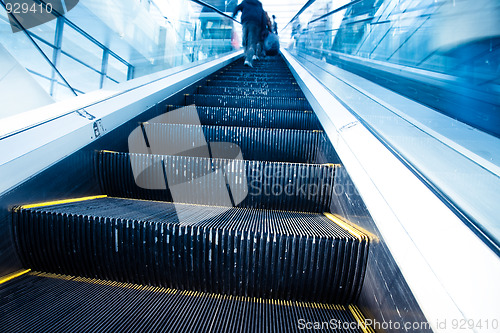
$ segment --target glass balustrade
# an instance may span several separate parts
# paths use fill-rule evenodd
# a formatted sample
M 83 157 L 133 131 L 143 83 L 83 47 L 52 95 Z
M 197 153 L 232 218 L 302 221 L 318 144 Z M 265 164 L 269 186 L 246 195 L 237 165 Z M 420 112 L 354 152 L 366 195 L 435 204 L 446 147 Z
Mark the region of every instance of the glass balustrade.
M 6 117 L 41 106 L 100 89 L 111 89 L 122 82 L 167 69 L 195 62 L 208 60 L 239 48 L 241 25 L 222 13 L 206 6 L 201 1 L 175 0 L 163 0 L 157 4 L 150 0 L 96 0 L 66 1 L 0 0 L 0 57 L 2 65 L 0 72 L 0 94 L 4 101 L 0 117 Z M 43 16 L 39 8 L 32 5 L 45 6 Z M 29 96 L 31 102 L 23 102 Z

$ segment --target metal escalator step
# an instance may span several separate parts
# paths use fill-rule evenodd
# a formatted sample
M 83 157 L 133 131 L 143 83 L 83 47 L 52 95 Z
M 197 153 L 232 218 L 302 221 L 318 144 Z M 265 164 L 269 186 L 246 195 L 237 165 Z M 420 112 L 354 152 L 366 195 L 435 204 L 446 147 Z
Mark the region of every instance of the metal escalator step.
M 284 78 L 293 79 L 293 75 L 289 72 L 282 71 L 278 71 L 269 73 L 263 72 L 252 72 L 237 70 L 222 70 L 212 74 L 212 78 L 227 76 L 248 77 L 253 78 L 267 79 L 278 78 Z
M 329 210 L 334 190 L 334 181 L 336 165 L 300 164 L 296 163 L 276 163 L 257 161 L 216 159 L 191 157 L 120 153 L 105 151 L 100 151 L 96 158 L 98 176 L 102 191 L 110 196 L 162 201 L 172 201 L 184 203 L 223 206 L 234 206 L 251 208 L 296 211 L 323 212 Z M 233 201 L 228 196 L 230 191 Z
M 264 79 L 269 78 L 292 78 L 293 80 L 293 75 L 289 72 L 282 71 L 268 72 L 270 73 L 264 72 L 247 72 L 239 70 L 223 70 L 214 74 L 212 77 L 216 78 L 218 77 L 222 77 L 226 75 L 231 76 L 240 76 L 256 78 L 260 78 Z
M 248 160 L 258 160 L 282 162 L 314 163 L 319 152 L 322 147 L 321 142 L 325 132 L 316 130 L 301 130 L 274 128 L 261 128 L 226 126 L 192 125 L 182 124 L 147 123 L 143 123 L 141 127 L 133 131 L 129 136 L 129 152 L 136 153 L 150 153 L 164 155 L 174 155 L 208 157 L 205 149 L 201 149 L 202 145 L 206 146 L 206 142 L 230 143 L 238 145 L 241 150 L 242 158 Z M 150 146 L 146 150 L 146 145 Z
M 288 68 L 284 61 L 255 61 L 253 62 L 254 68 L 250 68 L 244 65 L 244 61 L 242 60 L 228 66 L 228 68 L 236 68 L 240 69 L 240 68 L 247 71 L 253 71 L 260 68 L 267 69 L 271 69 L 275 70 L 277 69 L 288 70 Z
M 310 110 L 311 107 L 305 98 L 267 97 L 248 97 L 238 96 L 216 95 L 210 95 L 194 94 L 192 95 L 186 95 L 186 105 L 207 106 L 236 107 L 256 108 L 267 109 L 280 109 L 303 110 Z
M 235 72 L 251 73 L 258 74 L 291 74 L 290 70 L 286 67 L 271 65 L 257 65 L 253 67 L 255 68 L 250 68 L 242 66 L 236 66 L 228 68 L 227 69 L 228 71 Z
M 246 96 L 278 97 L 301 98 L 305 98 L 304 94 L 298 89 L 291 89 L 253 88 L 229 87 L 200 86 L 197 92 L 198 94 L 213 95 L 223 95 Z
M 254 68 L 250 68 L 241 64 L 230 65 L 222 69 L 222 71 L 226 70 L 231 71 L 250 72 L 255 73 L 291 73 L 289 67 L 282 63 L 268 64 L 263 64 L 255 63 Z
M 266 78 L 253 76 L 231 75 L 224 75 L 226 74 L 214 77 L 209 78 L 212 80 L 227 80 L 231 81 L 252 82 L 258 82 L 256 83 L 264 82 L 270 85 L 275 84 L 284 83 L 282 82 L 287 82 L 291 83 L 296 81 L 293 77 L 279 78 L 281 77 L 272 77 Z
M 265 89 L 263 88 L 284 89 L 297 89 L 299 86 L 291 82 L 269 83 L 265 81 L 259 82 L 241 81 L 235 80 L 225 80 L 220 79 L 216 80 L 207 80 L 206 83 L 207 86 L 211 86 L 234 87 L 241 87 L 258 88 Z
M 3 316 L 0 322 L 0 331 L 5 332 L 172 332 L 180 333 L 189 332 L 219 332 L 224 333 L 241 332 L 272 333 L 305 331 L 299 328 L 300 318 L 306 323 L 335 322 L 341 327 L 356 327 L 360 309 L 354 306 L 332 305 L 239 297 L 188 291 L 181 291 L 160 287 L 154 287 L 125 283 L 115 283 L 104 280 L 33 272 L 4 284 L 0 290 L 0 312 Z M 323 332 L 362 332 L 362 330 L 342 330 L 326 325 Z
M 324 215 L 314 214 L 234 208 L 200 206 L 110 198 L 98 199 L 23 208 L 16 208 L 13 213 L 13 229 L 19 254 L 24 266 L 36 270 L 179 289 L 195 290 L 220 294 L 344 304 L 351 303 L 358 295 L 366 261 L 368 239 L 359 232 L 345 229 Z
M 238 69 L 232 69 L 222 70 L 214 73 L 212 77 L 221 77 L 225 75 L 232 76 L 244 76 L 258 78 L 264 78 L 262 79 L 268 78 L 279 77 L 292 78 L 293 80 L 293 75 L 288 69 L 284 70 L 270 70 L 267 68 L 260 69 L 254 69 L 250 70 Z
M 297 129 L 308 130 L 320 130 L 321 128 L 318 120 L 315 114 L 311 111 L 287 110 L 275 110 L 259 109 L 241 108 L 211 107 L 197 106 L 196 110 L 202 125 L 237 126 L 269 128 Z M 177 110 L 184 106 L 169 106 L 166 111 Z M 179 123 L 183 123 L 181 119 L 175 119 Z

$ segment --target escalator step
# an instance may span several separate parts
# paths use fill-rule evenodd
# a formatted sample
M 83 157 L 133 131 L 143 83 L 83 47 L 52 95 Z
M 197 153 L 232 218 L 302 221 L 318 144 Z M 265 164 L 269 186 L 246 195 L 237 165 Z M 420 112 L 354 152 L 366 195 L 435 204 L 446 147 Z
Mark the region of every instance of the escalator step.
M 304 98 L 304 94 L 300 90 L 296 89 L 273 89 L 251 88 L 229 87 L 200 86 L 197 92 L 198 94 L 215 95 L 225 95 L 246 96 L 279 97 L 300 98 Z
M 136 153 L 151 153 L 161 155 L 174 155 L 208 157 L 207 152 L 202 146 L 206 146 L 206 142 L 217 143 L 221 146 L 225 143 L 238 145 L 241 150 L 243 159 L 282 162 L 314 163 L 322 147 L 320 144 L 324 135 L 323 131 L 315 130 L 301 130 L 274 128 L 261 128 L 226 126 L 193 125 L 181 124 L 147 123 L 143 123 L 141 127 L 136 128 L 129 136 L 129 152 Z
M 221 77 L 222 77 L 226 75 L 233 76 L 243 76 L 255 78 L 261 78 L 263 79 L 281 77 L 279 78 L 284 78 L 293 79 L 293 75 L 288 71 L 263 72 L 252 72 L 237 70 L 223 70 L 218 72 L 213 75 L 214 78 Z
M 13 213 L 13 230 L 20 257 L 25 267 L 37 270 L 148 285 L 232 295 L 345 304 L 351 303 L 358 294 L 366 263 L 368 239 L 358 231 L 347 230 L 324 215 L 288 212 L 178 204 L 110 198 L 100 198 L 90 200 L 16 208 Z
M 244 65 L 244 61 L 241 61 L 229 66 L 228 67 L 228 68 L 233 69 L 240 69 L 244 71 L 250 71 L 252 72 L 260 69 L 265 70 L 278 70 L 289 71 L 289 68 L 281 61 L 274 62 L 270 61 L 255 61 L 253 62 L 254 68 L 250 68 Z
M 0 318 L 0 331 L 5 332 L 201 332 L 249 332 L 264 333 L 301 332 L 299 325 L 301 318 L 305 323 L 331 321 L 341 327 L 346 326 L 356 327 L 360 309 L 354 306 L 333 305 L 237 297 L 189 291 L 179 291 L 167 288 L 144 286 L 127 283 L 115 283 L 103 280 L 34 272 L 5 283 L 0 290 L 0 313 L 9 315 Z M 343 330 L 325 324 L 324 332 L 362 332 L 362 330 Z
M 261 109 L 239 108 L 215 107 L 209 107 L 197 106 L 196 109 L 201 124 L 206 125 L 231 126 L 243 126 L 250 127 L 273 128 L 294 129 L 311 130 L 320 130 L 321 128 L 315 114 L 311 111 L 287 110 L 273 110 Z M 169 106 L 167 111 L 178 110 L 184 106 Z M 178 123 L 183 123 L 181 119 L 177 119 Z
M 257 83 L 264 82 L 268 83 L 269 85 L 281 83 L 285 82 L 286 83 L 290 83 L 295 82 L 294 78 L 292 77 L 286 77 L 284 78 L 271 76 L 267 78 L 243 75 L 232 75 L 224 74 L 219 76 L 211 77 L 211 80 L 219 80 L 217 79 L 224 80 L 234 81 L 247 82 L 253 82 Z
M 260 66 L 258 65 L 251 69 L 245 66 L 239 66 L 227 67 L 227 69 L 223 69 L 219 72 L 223 73 L 226 72 L 249 73 L 253 73 L 258 75 L 261 74 L 279 74 L 277 75 L 286 74 L 290 74 L 291 76 L 291 71 L 285 66 L 268 65 Z
M 220 76 L 228 75 L 233 76 L 245 76 L 263 78 L 284 77 L 293 79 L 293 74 L 287 69 L 281 69 L 271 70 L 268 68 L 257 69 L 247 70 L 238 68 L 232 69 L 222 70 L 213 74 L 215 77 Z
M 249 72 L 234 70 L 229 71 L 220 71 L 213 74 L 210 78 L 213 79 L 221 78 L 222 79 L 227 76 L 242 78 L 257 79 L 261 80 L 286 79 L 293 80 L 294 78 L 292 74 L 288 72 L 276 72 L 272 73 L 260 72 Z
M 267 97 L 248 97 L 238 96 L 216 95 L 210 95 L 195 94 L 191 95 L 186 95 L 186 105 L 207 106 L 234 107 L 256 108 L 267 109 L 280 109 L 303 110 L 310 110 L 311 108 L 309 104 L 305 98 Z
M 102 151 L 97 154 L 97 168 L 101 189 L 110 196 L 162 201 L 171 201 L 195 204 L 244 207 L 251 208 L 319 212 L 328 211 L 331 203 L 336 165 L 301 164 L 295 163 L 277 163 L 257 161 L 216 159 L 204 158 L 121 153 Z M 229 199 L 229 190 L 234 201 Z
M 219 79 L 217 80 L 207 80 L 206 82 L 207 86 L 235 87 L 246 88 L 258 88 L 263 89 L 267 88 L 278 89 L 297 89 L 299 86 L 291 82 L 269 83 L 265 81 L 259 82 L 253 82 L 233 80 L 225 80 Z

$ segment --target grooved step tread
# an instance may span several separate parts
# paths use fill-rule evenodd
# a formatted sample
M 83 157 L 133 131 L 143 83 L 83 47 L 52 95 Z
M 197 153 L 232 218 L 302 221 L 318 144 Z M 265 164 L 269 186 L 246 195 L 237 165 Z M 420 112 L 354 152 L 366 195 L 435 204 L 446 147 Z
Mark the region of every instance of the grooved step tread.
M 302 332 L 298 325 L 301 318 L 306 322 L 320 322 L 333 320 L 340 325 L 356 327 L 359 319 L 359 309 L 353 306 L 331 305 L 286 301 L 269 300 L 245 297 L 237 297 L 197 292 L 172 290 L 167 288 L 121 283 L 63 275 L 32 272 L 3 285 L 0 289 L 0 313 L 9 315 L 0 319 L 0 331 L 5 332 L 146 332 L 269 332 Z M 328 328 L 324 332 L 361 332 L 361 329 L 345 331 Z
M 24 266 L 37 270 L 183 289 L 247 296 L 347 304 L 353 301 L 358 294 L 362 281 L 366 259 L 368 238 L 358 231 L 351 230 L 322 214 L 305 213 L 191 205 L 112 198 L 96 198 L 96 199 L 16 209 L 13 216 L 15 238 Z
M 235 159 L 211 158 L 147 154 L 136 154 L 102 151 L 96 156 L 97 171 L 101 188 L 108 195 L 122 197 L 209 205 L 230 206 L 265 209 L 323 212 L 329 210 L 334 189 L 336 165 L 308 164 L 254 161 Z M 212 148 L 212 156 L 218 156 L 216 151 Z
M 260 76 L 238 75 L 225 74 L 218 76 L 210 78 L 213 80 L 221 79 L 222 80 L 235 80 L 243 82 L 265 82 L 270 83 L 293 82 L 295 78 L 291 77 L 280 77 L 272 76 L 266 77 Z
M 296 89 L 288 89 L 266 88 L 253 88 L 231 87 L 202 86 L 197 89 L 197 94 L 214 95 L 228 95 L 239 96 L 276 97 L 303 98 L 305 98 L 303 94 L 300 90 Z
M 266 88 L 289 89 L 295 89 L 299 86 L 293 82 L 289 82 L 269 83 L 264 80 L 260 82 L 242 81 L 236 80 L 226 80 L 218 79 L 216 80 L 207 80 L 206 83 L 207 86 L 211 86 L 234 87 L 239 87 L 262 88 Z
M 320 130 L 321 127 L 314 113 L 309 110 L 288 110 L 266 109 L 237 108 L 231 107 L 218 107 L 196 106 L 196 111 L 202 125 L 230 126 L 268 128 L 296 129 L 309 130 Z M 189 117 L 181 118 L 170 119 L 170 124 L 190 124 Z M 167 107 L 167 112 L 181 109 L 185 106 L 176 106 L 172 105 Z
M 240 96 L 214 95 L 194 94 L 192 95 L 186 95 L 186 99 L 185 104 L 188 105 L 194 104 L 196 106 L 210 106 L 233 107 L 243 107 L 265 109 L 282 109 L 305 110 L 310 110 L 311 108 L 309 104 L 305 98 L 274 97 L 252 96 Z
M 313 163 L 322 147 L 321 145 L 324 141 L 324 132 L 317 130 L 303 130 L 272 128 L 262 128 L 227 126 L 151 123 L 145 123 L 130 134 L 128 140 L 130 153 L 150 153 L 162 155 L 173 155 L 203 157 L 208 157 L 207 142 L 213 143 L 209 148 L 213 148 L 216 144 L 221 147 L 228 145 L 228 149 L 232 146 L 241 150 L 240 159 L 282 162 Z M 231 156 L 225 158 L 234 158 L 238 156 Z M 213 156 L 223 158 L 223 156 Z

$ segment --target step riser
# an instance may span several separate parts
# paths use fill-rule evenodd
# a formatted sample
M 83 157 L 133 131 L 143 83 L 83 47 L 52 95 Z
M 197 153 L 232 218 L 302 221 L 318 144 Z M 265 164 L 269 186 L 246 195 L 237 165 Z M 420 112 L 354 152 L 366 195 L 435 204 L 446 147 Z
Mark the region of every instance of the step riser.
M 254 78 L 270 79 L 275 78 L 284 78 L 293 79 L 293 75 L 290 73 L 285 72 L 263 73 L 257 73 L 249 72 L 237 71 L 232 70 L 234 71 L 224 71 L 213 75 L 212 78 L 222 78 L 227 75 L 230 76 L 240 76 Z
M 223 72 L 217 73 L 211 76 L 212 80 L 218 78 L 222 79 L 226 76 L 232 76 L 257 79 L 265 80 L 268 79 L 293 79 L 293 75 L 289 73 L 281 73 L 277 72 L 273 73 L 258 73 L 238 71 L 227 71 Z
M 230 206 L 234 204 L 224 196 L 230 190 L 235 204 L 239 207 L 293 211 L 323 212 L 329 210 L 334 189 L 335 166 L 291 164 L 236 160 L 214 160 L 203 158 L 164 156 L 151 156 L 135 154 L 100 152 L 97 157 L 98 173 L 102 190 L 110 196 L 162 201 L 172 201 L 185 203 L 220 206 Z M 184 183 L 187 189 L 171 189 L 171 185 Z M 186 174 L 175 174 L 175 170 L 184 170 Z
M 244 65 L 243 62 L 228 66 L 228 69 L 236 69 L 251 72 L 255 71 L 256 69 L 260 69 L 274 71 L 280 70 L 289 71 L 289 68 L 285 65 L 281 63 L 277 62 L 265 62 L 265 63 L 257 61 L 253 61 L 254 68 L 248 68 L 250 67 Z
M 273 97 L 251 97 L 235 96 L 213 95 L 200 95 L 196 94 L 194 95 L 186 95 L 186 105 L 207 106 L 236 107 L 270 109 L 279 109 L 302 110 L 312 110 L 306 99 Z
M 302 98 L 305 98 L 302 92 L 298 90 L 286 90 L 270 89 L 242 88 L 220 87 L 213 87 L 203 86 L 198 88 L 197 94 L 214 95 L 228 95 L 239 96 L 272 97 Z
M 179 225 L 172 223 L 139 221 L 57 213 L 23 211 L 15 215 L 15 229 L 19 250 L 25 266 L 39 270 L 165 287 L 244 296 L 322 302 L 341 304 L 352 302 L 358 292 L 360 273 L 365 261 L 366 244 L 353 238 L 308 236 L 302 235 L 288 236 L 249 229 L 245 231 L 220 227 Z
M 263 89 L 261 88 L 270 89 L 297 89 L 298 85 L 290 83 L 285 83 L 283 82 L 270 84 L 266 82 L 260 82 L 260 83 L 240 81 L 228 80 L 207 80 L 206 82 L 207 86 L 233 87 L 244 88 L 248 88 Z
M 269 69 L 274 67 L 270 66 L 257 66 L 252 69 L 248 69 L 247 67 L 238 67 L 230 68 L 227 72 L 244 73 L 259 75 L 270 75 L 274 74 L 283 75 L 292 75 L 288 68 L 285 68 Z M 221 73 L 225 73 L 225 72 L 221 72 Z
M 285 110 L 272 110 L 258 109 L 236 108 L 208 107 L 197 106 L 196 108 L 200 121 L 202 125 L 235 126 L 240 126 L 262 128 L 275 128 L 307 130 L 320 130 L 321 128 L 315 114 L 311 111 Z M 166 111 L 174 110 L 182 108 L 182 106 L 170 106 Z M 178 123 L 182 123 L 180 120 Z
M 264 82 L 271 85 L 285 82 L 286 83 L 290 83 L 294 82 L 294 79 L 289 77 L 285 78 L 280 78 L 272 77 L 268 78 L 256 77 L 252 77 L 236 75 L 222 75 L 218 77 L 212 77 L 211 80 L 219 80 L 217 79 L 223 80 L 234 81 L 259 83 Z
M 269 129 L 246 127 L 235 127 L 173 124 L 151 123 L 145 123 L 142 128 L 138 128 L 129 135 L 129 153 L 149 153 L 161 155 L 174 155 L 202 157 L 211 157 L 206 154 L 208 149 L 201 149 L 206 142 L 230 143 L 238 145 L 241 150 L 243 159 L 248 160 L 257 160 L 281 162 L 314 163 L 319 152 L 323 147 L 319 144 L 324 142 L 324 133 L 320 131 L 312 131 L 285 129 Z M 148 142 L 150 146 L 150 150 L 146 148 Z M 147 136 L 147 144 L 144 134 Z

